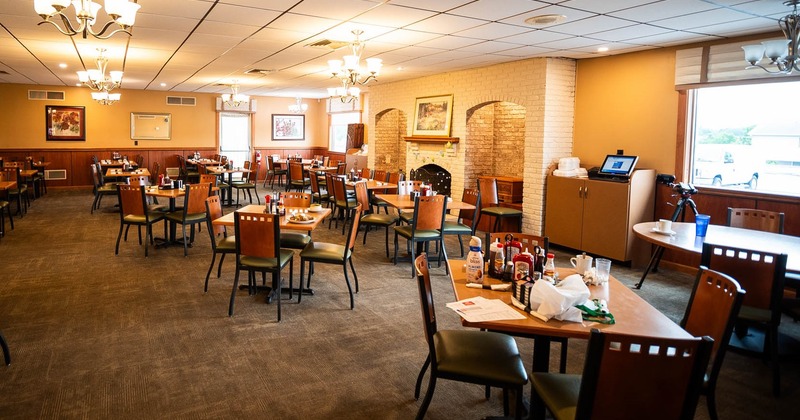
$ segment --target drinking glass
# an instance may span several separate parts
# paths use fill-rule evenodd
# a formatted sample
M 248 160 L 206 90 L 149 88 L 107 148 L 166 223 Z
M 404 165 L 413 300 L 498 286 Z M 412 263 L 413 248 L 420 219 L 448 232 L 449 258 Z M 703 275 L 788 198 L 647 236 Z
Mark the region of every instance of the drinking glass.
M 608 282 L 610 274 L 611 260 L 603 258 L 595 258 L 596 270 L 596 279 L 598 283 L 602 284 Z
M 703 214 L 699 214 L 695 216 L 696 230 L 696 236 L 701 237 L 705 237 L 707 232 L 708 225 L 710 221 L 710 216 Z

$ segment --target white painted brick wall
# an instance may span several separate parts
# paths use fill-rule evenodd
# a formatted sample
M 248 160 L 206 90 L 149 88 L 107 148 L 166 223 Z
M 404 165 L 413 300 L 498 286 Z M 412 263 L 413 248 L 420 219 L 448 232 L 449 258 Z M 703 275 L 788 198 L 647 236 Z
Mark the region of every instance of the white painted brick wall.
M 554 58 L 538 58 L 390 83 L 380 83 L 370 86 L 368 124 L 376 129 L 368 130 L 370 147 L 368 161 L 371 168 L 391 170 L 401 167 L 407 172 L 431 161 L 449 170 L 452 175 L 452 189 L 454 197 L 459 198 L 464 187 L 465 177 L 474 178 L 472 174 L 467 175 L 465 149 L 474 147 L 471 142 L 488 141 L 483 134 L 474 139 L 468 133 L 480 131 L 467 129 L 467 112 L 478 107 L 498 102 L 509 102 L 521 106 L 524 111 L 524 151 L 524 167 L 520 173 L 524 180 L 523 232 L 541 235 L 544 217 L 545 176 L 553 169 L 559 158 L 571 156 L 574 114 L 575 60 Z M 442 144 L 405 142 L 401 137 L 410 135 L 416 97 L 434 96 L 454 94 L 451 136 L 460 138 L 460 142 L 447 151 Z M 480 144 L 475 147 L 491 149 L 491 145 Z M 389 159 L 391 164 L 385 164 L 386 156 L 395 153 Z M 516 175 L 509 170 L 503 175 Z

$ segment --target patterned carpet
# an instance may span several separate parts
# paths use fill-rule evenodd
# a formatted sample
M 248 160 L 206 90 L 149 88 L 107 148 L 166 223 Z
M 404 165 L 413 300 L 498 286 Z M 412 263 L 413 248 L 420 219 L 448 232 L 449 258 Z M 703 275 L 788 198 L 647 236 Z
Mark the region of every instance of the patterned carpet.
M 147 259 L 133 232 L 116 257 L 113 251 L 119 224 L 112 197 L 104 199 L 101 210 L 90 216 L 91 194 L 88 190 L 52 190 L 44 197 L 34 201 L 27 216 L 15 219 L 16 228 L 0 240 L 0 327 L 11 346 L 12 366 L 0 368 L 0 418 L 16 419 L 49 418 L 272 418 L 413 419 L 419 403 L 413 399 L 413 385 L 426 353 L 416 287 L 407 264 L 393 265 L 384 256 L 383 233 L 372 231 L 362 247 L 360 234 L 354 257 L 360 288 L 352 311 L 340 266 L 317 265 L 312 285 L 316 293 L 299 303 L 284 296 L 282 322 L 276 323 L 276 304 L 265 304 L 265 295 L 248 296 L 244 290 L 237 294 L 235 316 L 226 316 L 234 273 L 234 258 L 226 259 L 220 280 L 212 276 L 208 293 L 203 294 L 203 280 L 211 258 L 209 239 L 204 227 L 186 258 L 181 247 L 153 250 Z M 760 361 L 728 353 L 717 390 L 720 419 L 763 419 L 784 417 L 795 411 L 793 402 L 800 397 L 798 363 L 783 363 L 782 397 L 774 399 L 769 388 L 769 367 Z M 476 418 L 503 413 L 499 391 L 487 402 L 481 387 L 440 380 L 428 413 L 430 419 Z M 649 277 L 639 294 L 677 322 L 682 316 L 694 277 L 663 269 Z M 443 305 L 454 297 L 443 268 L 432 269 L 439 328 L 461 328 L 458 317 Z M 578 373 L 582 368 L 586 342 L 570 340 L 568 371 Z M 611 272 L 626 284 L 634 285 L 641 271 L 616 264 Z M 343 243 L 345 237 L 327 225 L 314 231 L 314 240 Z M 531 340 L 518 339 L 527 366 L 531 362 Z M 795 337 L 800 337 L 798 324 L 785 319 L 782 328 Z M 557 265 L 568 264 L 568 253 L 557 249 Z M 447 239 L 450 255 L 459 255 L 455 239 Z M 695 418 L 707 418 L 705 403 L 702 399 Z M 556 369 L 558 346 L 554 346 L 552 362 Z M 295 285 L 299 269 L 299 256 L 295 261 Z

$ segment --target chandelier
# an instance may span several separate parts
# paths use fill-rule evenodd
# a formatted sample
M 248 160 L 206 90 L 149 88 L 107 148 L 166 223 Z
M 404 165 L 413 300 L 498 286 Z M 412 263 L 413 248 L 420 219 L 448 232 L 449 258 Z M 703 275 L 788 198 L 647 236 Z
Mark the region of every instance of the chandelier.
M 102 105 L 112 105 L 120 100 L 122 94 L 118 93 L 110 93 L 106 90 L 99 92 L 91 92 L 92 99 L 96 101 Z
M 234 81 L 233 84 L 229 85 L 232 91 L 232 94 L 222 94 L 221 97 L 223 101 L 228 105 L 234 107 L 238 107 L 244 104 L 249 102 L 249 97 L 250 96 L 238 93 L 239 87 L 237 81 Z
M 103 101 L 118 101 L 121 95 L 119 94 L 109 94 L 110 91 L 119 87 L 123 76 L 123 71 L 110 71 L 108 76 L 106 76 L 106 71 L 108 60 L 105 56 L 106 49 L 102 48 L 97 49 L 99 54 L 96 60 L 97 69 L 92 69 L 85 71 L 79 71 L 77 72 L 80 83 L 98 92 L 92 92 L 92 98 L 104 104 L 110 104 Z M 110 99 L 111 95 L 115 99 Z
M 750 64 L 746 69 L 760 68 L 771 74 L 791 74 L 793 70 L 800 71 L 800 57 L 798 57 L 798 49 L 800 42 L 800 16 L 797 15 L 797 7 L 800 2 L 800 0 L 789 0 L 784 2 L 784 5 L 793 7 L 792 13 L 783 17 L 779 21 L 779 25 L 786 39 L 764 41 L 760 44 L 743 46 L 746 61 Z M 777 70 L 771 70 L 757 63 L 765 56 L 770 60 L 770 65 L 777 65 Z
M 352 30 L 355 40 L 349 45 L 351 54 L 343 57 L 343 60 L 328 60 L 329 70 L 333 77 L 341 79 L 341 86 L 334 88 L 328 88 L 328 93 L 331 98 L 339 98 L 343 103 L 348 103 L 358 99 L 361 90 L 354 85 L 363 85 L 371 81 L 376 79 L 382 66 L 382 60 L 378 58 L 368 58 L 365 60 L 367 66 L 366 73 L 362 73 L 362 69 L 360 66 L 360 60 L 365 48 L 365 44 L 359 40 L 359 36 L 364 32 L 360 30 Z
M 130 36 L 129 28 L 133 26 L 137 11 L 141 6 L 134 2 L 126 0 L 105 0 L 106 12 L 111 19 L 98 31 L 92 28 L 96 21 L 97 14 L 102 7 L 99 3 L 89 0 L 34 0 L 34 6 L 36 13 L 44 20 L 37 25 L 49 23 L 56 27 L 62 34 L 70 36 L 81 34 L 85 40 L 88 34 L 100 39 L 107 39 L 119 32 L 124 32 Z M 74 8 L 78 24 L 74 24 L 64 12 L 71 4 Z M 115 23 L 121 27 L 104 36 L 107 30 Z M 55 21 L 50 19 L 59 16 L 64 26 L 63 30 Z
M 288 107 L 290 112 L 297 114 L 305 113 L 306 112 L 308 108 L 308 104 L 302 103 L 301 98 L 297 97 L 296 100 L 295 104 L 292 104 Z

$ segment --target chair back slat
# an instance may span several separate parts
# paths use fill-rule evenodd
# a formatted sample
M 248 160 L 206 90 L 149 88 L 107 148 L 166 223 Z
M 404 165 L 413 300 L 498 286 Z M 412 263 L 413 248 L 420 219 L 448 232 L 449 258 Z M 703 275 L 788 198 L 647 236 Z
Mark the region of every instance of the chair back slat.
M 355 183 L 355 187 L 354 187 L 356 195 L 357 202 L 361 205 L 363 209 L 368 209 L 370 208 L 368 192 L 365 181 L 360 181 Z
M 213 236 L 223 234 L 227 231 L 226 230 L 224 225 L 213 225 L 212 221 L 223 216 L 220 196 L 216 195 L 207 197 L 205 203 L 208 223 L 207 226 L 212 238 L 212 245 L 216 243 Z
M 499 199 L 497 187 L 496 180 L 495 178 L 479 178 L 478 183 L 478 191 L 480 192 L 481 202 L 481 208 L 496 207 L 499 203 Z
M 480 206 L 479 202 L 480 198 L 480 192 L 476 189 L 469 189 L 465 188 L 462 195 L 462 202 L 469 204 L 475 205 L 476 209 L 463 209 L 459 211 L 459 217 L 464 224 L 472 226 L 474 232 L 474 225 L 477 221 L 476 214 L 479 213 Z
M 235 224 L 235 231 L 237 254 L 241 256 L 248 256 L 264 258 L 277 258 L 280 226 L 279 224 L 280 216 L 272 214 L 262 213 L 250 213 L 237 211 L 234 218 Z
M 145 204 L 145 198 L 144 187 L 137 185 L 126 185 L 120 184 L 117 186 L 119 195 L 120 215 L 123 218 L 128 215 L 139 216 L 146 216 L 147 212 Z
M 346 173 L 346 162 L 339 162 L 337 165 L 337 175 L 345 175 Z
M 149 185 L 149 177 L 145 175 L 134 175 L 129 177 L 129 184 L 132 185 L 136 185 L 145 186 Z
M 383 182 L 387 182 L 388 180 L 388 173 L 384 170 L 375 170 L 373 174 L 373 179 L 377 181 Z
M 416 258 L 414 263 L 416 270 L 417 279 L 420 297 L 421 309 L 426 340 L 431 358 L 434 364 L 436 354 L 433 339 L 434 334 L 437 332 L 437 325 L 428 265 L 427 255 L 423 253 Z
M 364 207 L 363 208 L 361 204 L 357 204 L 354 210 L 353 221 L 352 220 L 351 230 L 349 234 L 345 245 L 345 249 L 351 251 L 353 250 L 357 239 L 358 232 L 360 221 Z
M 217 183 L 218 179 L 216 175 L 212 174 L 206 174 L 200 174 L 199 181 L 200 184 L 204 184 L 207 183 L 211 184 L 212 187 L 217 185 Z
M 602 333 L 594 328 L 591 333 L 581 384 L 575 419 L 604 418 L 693 419 L 713 341 L 709 337 L 681 339 L 627 335 L 615 333 Z M 632 397 L 622 389 L 635 390 L 636 398 Z
M 390 172 L 387 176 L 388 181 L 386 181 L 390 184 L 399 185 L 400 180 L 401 176 L 400 172 Z M 397 187 L 390 187 L 392 188 L 388 188 L 384 189 L 384 193 L 396 193 L 397 191 Z
M 303 170 L 303 166 L 301 162 L 295 161 L 289 161 L 289 167 L 290 181 L 303 182 L 304 175 Z
M 415 230 L 437 230 L 442 228 L 444 212 L 446 205 L 446 196 L 442 195 L 417 197 L 415 201 L 415 206 L 414 221 L 413 225 Z
M 346 181 L 344 177 L 335 176 L 332 181 L 333 185 L 334 198 L 338 201 L 347 202 L 346 185 Z M 329 183 L 329 189 L 331 186 Z
M 312 195 L 310 193 L 298 192 L 285 192 L 281 194 L 281 198 L 284 206 L 289 207 L 301 207 L 305 208 L 309 207 L 311 203 L 311 199 Z
M 185 185 L 185 191 L 184 214 L 196 214 L 205 213 L 205 200 L 209 197 L 211 189 L 211 183 L 199 183 L 197 184 L 189 184 Z
M 361 169 L 359 173 L 360 178 L 365 179 L 372 179 L 372 170 L 366 167 L 365 167 Z
M 727 226 L 784 234 L 784 222 L 785 216 L 783 212 L 778 212 L 744 208 L 727 208 Z

